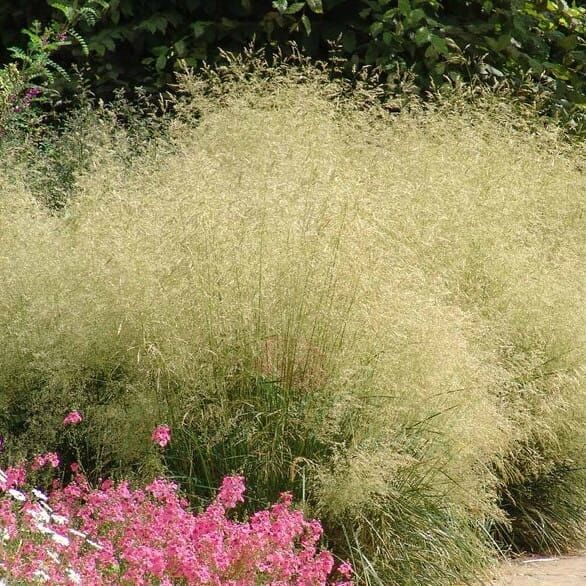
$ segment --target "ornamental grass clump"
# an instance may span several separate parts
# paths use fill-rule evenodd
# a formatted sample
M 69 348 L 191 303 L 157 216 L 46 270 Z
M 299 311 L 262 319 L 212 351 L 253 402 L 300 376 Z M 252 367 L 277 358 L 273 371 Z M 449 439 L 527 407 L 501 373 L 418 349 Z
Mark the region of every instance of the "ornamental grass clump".
M 328 543 L 341 558 L 352 557 L 358 583 L 445 585 L 476 579 L 502 548 L 562 551 L 583 539 L 585 495 L 585 311 L 584 148 L 499 99 L 479 96 L 475 107 L 455 97 L 424 110 L 416 104 L 392 116 L 358 80 L 354 90 L 303 63 L 273 68 L 238 60 L 205 76 L 183 78 L 185 99 L 176 106 L 167 141 L 129 161 L 103 137 L 76 180 L 71 201 L 57 214 L 37 203 L 18 168 L 4 167 L 0 182 L 0 432 L 8 437 L 5 458 L 10 461 L 42 451 L 58 451 L 66 463 L 79 459 L 91 481 L 106 477 L 148 480 L 166 470 L 195 503 L 211 498 L 224 476 L 244 474 L 254 507 L 273 502 L 283 490 L 291 490 L 310 514 L 323 520 Z M 174 433 L 164 452 L 147 441 L 158 422 L 165 422 Z M 60 434 L 60 424 L 73 404 L 84 420 Z

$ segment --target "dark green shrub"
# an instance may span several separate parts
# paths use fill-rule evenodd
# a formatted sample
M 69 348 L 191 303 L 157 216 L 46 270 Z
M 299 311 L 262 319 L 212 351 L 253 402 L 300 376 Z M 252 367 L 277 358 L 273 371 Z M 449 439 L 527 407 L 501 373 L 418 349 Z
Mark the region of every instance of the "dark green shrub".
M 84 23 L 89 26 L 95 25 L 103 9 L 108 5 L 104 0 L 86 0 L 80 4 L 76 2 L 69 6 L 56 2 L 52 5 L 62 18 L 50 20 L 45 26 L 38 20 L 34 20 L 21 31 L 28 39 L 26 48 L 12 47 L 8 49 L 10 60 L 0 70 L 0 136 L 10 133 L 14 126 L 18 127 L 31 121 L 31 116 L 27 115 L 34 105 L 50 101 L 56 94 L 55 87 L 56 75 L 69 80 L 69 73 L 55 61 L 55 55 L 61 48 L 76 42 L 80 45 L 83 54 L 87 57 L 90 52 L 84 39 L 74 28 L 79 24 Z
M 203 1 L 155 0 L 138 3 L 131 0 L 115 0 L 97 30 L 83 30 L 91 56 L 93 85 L 98 92 L 107 93 L 116 87 L 134 88 L 139 85 L 151 91 L 161 89 L 174 79 L 173 74 L 183 61 L 193 67 L 217 59 L 220 49 L 238 51 L 255 39 L 258 45 L 284 46 L 287 41 L 296 41 L 308 55 L 324 58 L 330 55 L 332 43 L 338 44 L 334 54 L 347 63 L 346 73 L 351 76 L 354 67 L 363 65 L 378 66 L 385 74 L 394 76 L 397 70 L 413 70 L 421 90 L 449 81 L 479 79 L 490 83 L 504 79 L 528 99 L 537 91 L 549 96 L 548 113 L 570 120 L 573 125 L 583 124 L 586 101 L 586 9 L 577 1 L 553 0 L 465 0 L 304 0 L 297 2 L 282 0 Z M 35 18 L 48 19 L 52 13 L 43 0 L 34 0 L 22 8 L 0 7 L 0 27 L 4 47 L 19 43 L 16 36 L 20 28 Z

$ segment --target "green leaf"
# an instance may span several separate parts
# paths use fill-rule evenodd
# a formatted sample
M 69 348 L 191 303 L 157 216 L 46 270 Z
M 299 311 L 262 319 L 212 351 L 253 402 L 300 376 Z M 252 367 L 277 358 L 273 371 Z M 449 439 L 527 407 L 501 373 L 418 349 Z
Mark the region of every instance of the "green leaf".
M 427 27 L 420 27 L 416 32 L 414 38 L 415 43 L 417 46 L 421 46 L 430 42 L 431 40 L 431 33 Z
M 165 52 L 160 54 L 157 58 L 155 62 L 155 66 L 158 71 L 160 71 L 164 69 L 166 65 L 167 61 L 167 52 Z
M 206 27 L 208 26 L 208 23 L 203 21 L 197 21 L 193 23 L 192 22 L 191 27 L 192 31 L 195 38 L 199 38 L 205 34 Z
M 110 13 L 110 18 L 111 22 L 115 25 L 118 25 L 120 21 L 120 17 L 121 15 L 119 10 L 111 10 Z
M 567 51 L 571 51 L 571 50 L 575 49 L 578 43 L 578 39 L 577 35 L 573 34 L 574 35 L 564 35 L 563 38 L 558 39 L 557 42 L 558 46 Z
M 164 15 L 160 15 L 154 14 L 149 18 L 144 20 L 139 24 L 137 28 L 147 30 L 152 33 L 159 31 L 163 33 L 166 31 L 169 21 Z
M 383 28 L 383 24 L 384 23 L 376 21 L 378 22 L 375 22 L 371 25 L 369 30 L 372 37 L 375 38 L 382 32 Z
M 344 31 L 342 38 L 342 44 L 343 48 L 346 53 L 353 53 L 355 50 L 357 45 L 356 34 L 352 31 Z
M 295 14 L 304 8 L 305 4 L 304 2 L 296 2 L 289 6 L 285 12 L 285 14 Z
M 29 39 L 32 45 L 38 45 L 42 44 L 41 37 L 32 31 L 28 29 L 23 29 L 22 28 L 21 33 L 29 37 Z
M 270 40 L 275 28 L 275 24 L 273 19 L 267 20 L 269 19 L 267 19 L 264 24 L 264 29 L 269 39 Z
M 399 10 L 402 15 L 406 17 L 408 17 L 411 11 L 411 7 L 410 2 L 409 0 L 399 0 L 398 5 Z
M 77 41 L 80 46 L 81 46 L 83 55 L 87 57 L 89 54 L 89 49 L 87 44 L 85 40 L 77 31 L 70 27 L 69 31 L 69 35 Z
M 432 61 L 436 60 L 438 56 L 438 53 L 435 48 L 431 43 L 427 48 L 424 55 L 428 59 Z
M 417 24 L 422 20 L 426 19 L 426 15 L 425 11 L 419 8 L 410 12 L 408 19 L 410 26 L 413 26 Z
M 91 0 L 89 4 L 94 4 L 102 10 L 105 11 L 110 7 L 110 0 Z
M 21 49 L 17 47 L 10 47 L 8 50 L 10 54 L 13 59 L 18 60 L 25 62 L 30 63 L 31 61 L 30 57 Z
M 105 31 L 92 37 L 89 43 L 89 48 L 92 53 L 95 53 L 100 56 L 104 56 L 107 51 L 114 51 L 116 47 L 115 39 L 106 31 Z
M 430 40 L 432 46 L 434 47 L 438 54 L 445 55 L 449 54 L 449 49 L 445 39 L 436 35 L 431 35 Z
M 558 63 L 554 63 L 546 62 L 544 65 L 548 71 L 552 73 L 556 78 L 566 81 L 570 80 L 571 75 L 568 69 L 562 65 Z
M 186 51 L 186 44 L 184 39 L 181 39 L 175 43 L 174 46 L 175 51 L 178 57 L 182 57 L 185 55 Z
M 307 4 L 309 7 L 314 13 L 323 14 L 323 7 L 322 0 L 307 0 Z
M 133 1 L 135 0 L 122 0 L 120 4 L 120 10 L 123 15 L 129 17 L 134 15 L 134 10 Z
M 507 34 L 501 34 L 498 38 L 494 39 L 494 38 L 487 37 L 486 41 L 489 47 L 496 51 L 500 52 L 507 48 L 511 46 L 511 39 L 512 39 L 511 35 L 506 33 Z
M 311 23 L 308 17 L 304 14 L 301 18 L 301 22 L 302 22 L 305 29 L 307 35 L 310 35 L 312 30 Z
M 49 0 L 48 3 L 53 9 L 57 10 L 63 14 L 68 21 L 72 20 L 74 15 L 74 11 L 72 7 L 63 4 L 59 2 L 53 0 Z
M 227 18 L 222 18 L 220 22 L 221 22 L 222 27 L 226 30 L 232 30 L 237 28 L 239 23 L 235 20 Z
M 46 62 L 47 66 L 51 68 L 64 78 L 65 80 L 69 81 L 70 77 L 67 71 L 60 65 L 54 62 L 54 61 L 50 59 L 46 59 Z
M 288 7 L 288 0 L 274 0 L 272 3 L 273 8 L 274 8 L 281 14 L 285 13 Z

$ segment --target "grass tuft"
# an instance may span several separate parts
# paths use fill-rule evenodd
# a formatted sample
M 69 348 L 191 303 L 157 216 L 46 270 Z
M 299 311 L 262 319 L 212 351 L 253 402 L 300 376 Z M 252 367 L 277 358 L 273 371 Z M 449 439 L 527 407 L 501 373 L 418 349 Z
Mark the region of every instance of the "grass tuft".
M 146 441 L 156 423 L 170 424 L 174 433 L 164 464 L 194 498 L 209 498 L 219 479 L 235 471 L 246 474 L 254 507 L 288 488 L 327 525 L 327 538 L 341 556 L 350 555 L 364 584 L 452 584 L 469 581 L 493 559 L 498 546 L 562 552 L 582 539 L 585 516 L 585 266 L 583 145 L 569 146 L 558 133 L 512 111 L 503 101 L 480 97 L 474 107 L 454 99 L 426 110 L 414 106 L 395 117 L 305 64 L 269 70 L 239 62 L 203 78 L 184 77 L 185 96 L 165 143 L 125 158 L 106 131 L 75 179 L 70 200 L 58 215 L 50 212 L 33 196 L 24 169 L 3 164 L 0 186 L 0 429 L 9 439 L 8 458 L 57 446 L 72 458 L 78 453 L 59 432 L 63 414 L 75 407 L 86 415 L 75 444 L 90 475 L 150 476 L 163 465 Z

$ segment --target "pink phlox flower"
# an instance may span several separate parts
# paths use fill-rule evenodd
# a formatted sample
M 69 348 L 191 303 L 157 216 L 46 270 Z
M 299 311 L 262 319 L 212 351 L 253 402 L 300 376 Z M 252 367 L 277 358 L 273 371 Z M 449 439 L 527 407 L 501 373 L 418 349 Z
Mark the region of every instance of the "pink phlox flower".
M 146 486 L 145 490 L 151 493 L 156 499 L 170 503 L 174 501 L 177 497 L 176 490 L 177 492 L 178 487 L 175 483 L 162 479 L 155 479 L 152 483 Z
M 245 485 L 241 475 L 224 478 L 215 500 L 201 513 L 194 513 L 177 493 L 178 486 L 164 479 L 157 479 L 143 489 L 131 488 L 128 482 L 102 482 L 99 488 L 91 487 L 82 474 L 76 474 L 67 486 L 55 484 L 50 492 L 47 511 L 41 503 L 21 502 L 0 495 L 0 524 L 5 524 L 7 537 L 18 539 L 22 544 L 13 556 L 2 559 L 14 580 L 36 580 L 35 573 L 42 570 L 49 583 L 58 584 L 80 583 L 89 586 L 118 583 L 171 586 L 176 583 L 197 584 L 203 586 L 255 586 L 262 583 L 277 586 L 352 586 L 350 564 L 342 563 L 334 574 L 333 554 L 318 548 L 322 530 L 319 522 L 305 519 L 301 511 L 293 509 L 291 496 L 286 495 L 272 507 L 255 513 L 248 520 L 236 521 L 225 514 L 243 500 Z M 56 514 L 62 515 L 65 521 L 57 524 Z
M 47 453 L 36 456 L 33 461 L 31 467 L 32 470 L 38 470 L 48 465 L 52 468 L 56 468 L 60 465 L 59 457 L 56 453 L 52 452 L 47 452 Z
M 67 426 L 70 425 L 75 425 L 83 421 L 83 418 L 79 411 L 75 410 L 67 414 L 63 421 L 63 425 Z
M 353 568 L 349 562 L 345 561 L 338 566 L 337 571 L 343 576 L 347 578 L 349 578 L 353 573 Z
M 310 549 L 314 548 L 319 541 L 323 533 L 323 529 L 321 523 L 315 520 L 304 522 L 304 533 L 301 539 L 301 545 L 306 549 Z
M 102 491 L 107 491 L 112 488 L 114 484 L 112 480 L 111 479 L 107 479 L 102 481 L 100 487 Z
M 216 502 L 228 509 L 234 508 L 238 503 L 244 501 L 243 495 L 245 491 L 244 477 L 240 476 L 229 476 L 224 478 L 221 486 L 216 498 Z
M 4 476 L 0 482 L 0 489 L 5 491 L 14 488 L 21 486 L 25 483 L 26 479 L 26 470 L 22 464 L 18 466 L 10 467 L 5 471 Z
M 157 444 L 161 447 L 166 447 L 171 439 L 171 433 L 170 429 L 168 425 L 163 424 L 157 426 L 153 431 L 151 437 L 152 441 Z

